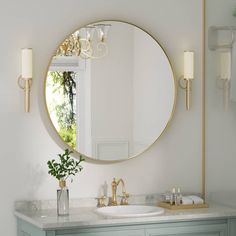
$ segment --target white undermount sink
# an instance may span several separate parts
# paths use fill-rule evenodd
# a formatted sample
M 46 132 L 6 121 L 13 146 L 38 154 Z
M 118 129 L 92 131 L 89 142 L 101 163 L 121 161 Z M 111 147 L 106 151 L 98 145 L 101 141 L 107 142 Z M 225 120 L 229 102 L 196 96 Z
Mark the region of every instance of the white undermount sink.
M 117 217 L 136 217 L 155 216 L 164 213 L 164 209 L 159 207 L 152 206 L 138 205 L 122 205 L 118 206 L 113 206 L 98 208 L 94 211 L 100 215 L 104 216 Z

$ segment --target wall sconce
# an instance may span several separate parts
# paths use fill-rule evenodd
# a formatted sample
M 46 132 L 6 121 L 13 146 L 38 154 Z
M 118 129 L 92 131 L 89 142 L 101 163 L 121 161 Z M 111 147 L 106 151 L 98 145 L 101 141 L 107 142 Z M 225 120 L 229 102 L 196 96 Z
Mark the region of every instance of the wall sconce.
M 18 79 L 18 84 L 20 88 L 24 90 L 25 98 L 25 112 L 29 112 L 30 106 L 30 90 L 32 83 L 32 49 L 30 48 L 23 48 L 25 49 L 21 49 L 21 74 Z
M 231 74 L 231 52 L 229 51 L 224 51 L 220 52 L 220 70 L 219 81 L 222 82 L 223 82 L 223 87 L 219 87 L 222 89 L 223 89 L 224 109 L 227 110 L 228 108 L 229 97 L 229 93 Z
M 191 83 L 193 78 L 194 80 L 194 52 L 192 51 L 184 51 L 184 75 L 179 79 L 179 83 L 180 87 L 186 91 L 186 109 L 189 110 L 190 110 L 191 102 L 191 93 L 192 87 Z

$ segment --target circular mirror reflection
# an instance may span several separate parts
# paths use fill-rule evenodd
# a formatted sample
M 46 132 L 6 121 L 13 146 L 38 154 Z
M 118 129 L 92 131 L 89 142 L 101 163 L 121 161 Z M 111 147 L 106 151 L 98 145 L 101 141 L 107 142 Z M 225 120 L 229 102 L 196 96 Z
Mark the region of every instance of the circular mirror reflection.
M 173 114 L 176 96 L 175 81 L 170 63 L 164 51 L 156 40 L 143 30 L 131 24 L 117 21 L 104 21 L 88 25 L 76 31 L 67 37 L 57 49 L 50 63 L 45 83 L 46 105 L 52 124 L 63 141 L 77 152 L 95 160 L 108 161 L 116 161 L 125 160 L 138 155 L 150 147 L 161 135 L 166 128 Z

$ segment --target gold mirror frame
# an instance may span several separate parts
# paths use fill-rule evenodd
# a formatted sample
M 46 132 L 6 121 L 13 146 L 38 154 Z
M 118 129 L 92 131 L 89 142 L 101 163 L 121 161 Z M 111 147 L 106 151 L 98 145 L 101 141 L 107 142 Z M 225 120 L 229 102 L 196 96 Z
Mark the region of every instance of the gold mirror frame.
M 62 142 L 65 147 L 73 151 L 73 156 L 78 159 L 79 155 L 83 155 L 84 156 L 86 161 L 88 162 L 102 164 L 107 164 L 116 163 L 124 161 L 127 161 L 141 155 L 153 146 L 165 132 L 169 126 L 174 114 L 176 108 L 177 92 L 177 82 L 176 78 L 171 61 L 164 48 L 154 36 L 153 36 L 148 32 L 142 28 L 132 23 L 126 21 L 118 20 L 98 20 L 100 21 L 93 22 L 89 22 L 89 23 L 78 28 L 72 32 L 72 33 L 79 29 L 91 24 L 95 24 L 95 23 L 104 21 L 125 23 L 133 26 L 136 27 L 144 32 L 150 36 L 160 47 L 163 51 L 169 63 L 170 67 L 172 71 L 174 86 L 174 100 L 171 114 L 168 121 L 167 122 L 165 127 L 163 130 L 153 143 L 152 143 L 145 149 L 141 152 L 137 154 L 126 159 L 116 160 L 99 160 L 85 155 L 81 153 L 75 149 L 73 149 L 66 143 L 64 141 L 59 134 L 56 129 L 51 120 L 46 100 L 46 88 L 47 74 L 51 64 L 53 58 L 59 46 L 60 45 L 64 42 L 65 38 L 70 37 L 71 33 L 65 37 L 57 47 L 53 53 L 53 55 L 51 56 L 49 64 L 48 64 L 46 73 L 44 81 L 44 104 L 46 108 L 47 116 L 50 122 L 50 127 L 53 127 L 53 129 L 56 134 L 56 135 Z

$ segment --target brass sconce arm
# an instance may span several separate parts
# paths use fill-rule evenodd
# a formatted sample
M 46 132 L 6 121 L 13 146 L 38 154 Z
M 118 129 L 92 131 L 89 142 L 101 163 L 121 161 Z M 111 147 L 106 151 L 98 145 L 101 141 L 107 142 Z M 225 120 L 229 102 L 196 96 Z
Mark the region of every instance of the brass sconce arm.
M 189 110 L 190 110 L 191 104 L 191 99 L 192 85 L 192 81 L 188 79 L 184 79 L 182 76 L 179 80 L 179 84 L 180 88 L 184 89 L 185 90 L 186 104 L 186 109 Z M 184 82 L 184 86 L 183 84 Z
M 227 111 L 229 106 L 229 96 L 230 92 L 229 94 L 230 86 L 230 79 L 224 79 L 218 78 L 217 81 L 216 85 L 218 89 L 222 90 L 223 96 L 223 103 L 224 111 Z
M 32 79 L 27 79 L 21 77 L 21 75 L 18 79 L 18 84 L 20 88 L 24 90 L 25 98 L 24 97 L 25 101 L 24 100 L 25 107 L 25 112 L 29 112 L 30 106 L 30 92 L 32 84 Z

